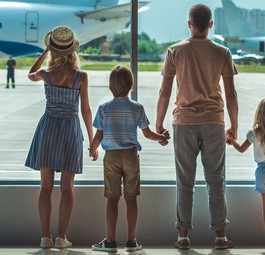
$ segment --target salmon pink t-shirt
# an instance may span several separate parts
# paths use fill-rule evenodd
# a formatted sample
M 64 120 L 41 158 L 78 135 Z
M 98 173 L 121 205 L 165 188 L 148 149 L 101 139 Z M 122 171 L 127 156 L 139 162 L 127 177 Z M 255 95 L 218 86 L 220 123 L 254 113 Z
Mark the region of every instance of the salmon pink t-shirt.
M 229 49 L 207 38 L 199 39 L 189 38 L 169 47 L 165 57 L 164 65 L 162 71 L 162 76 L 172 77 L 176 76 L 177 90 L 176 95 L 175 108 L 173 112 L 173 125 L 216 124 L 224 125 L 224 105 L 220 83 L 221 77 L 230 76 L 237 74 L 237 71 L 232 59 L 232 56 Z

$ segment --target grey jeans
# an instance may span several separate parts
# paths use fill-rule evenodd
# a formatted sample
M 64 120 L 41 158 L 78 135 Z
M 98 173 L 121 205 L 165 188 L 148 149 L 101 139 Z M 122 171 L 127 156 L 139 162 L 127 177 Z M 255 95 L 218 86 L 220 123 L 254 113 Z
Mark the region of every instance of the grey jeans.
M 209 124 L 205 125 L 173 125 L 173 130 L 175 157 L 177 188 L 177 216 L 176 227 L 191 230 L 193 226 L 192 225 L 193 200 L 197 161 L 197 157 L 201 152 L 201 159 L 204 170 L 205 181 L 206 181 L 209 200 L 209 210 L 211 218 L 210 228 L 215 231 L 222 228 L 229 223 L 226 218 L 227 214 L 226 201 L 225 195 L 226 191 L 225 186 L 225 137 L 224 126 L 220 125 Z

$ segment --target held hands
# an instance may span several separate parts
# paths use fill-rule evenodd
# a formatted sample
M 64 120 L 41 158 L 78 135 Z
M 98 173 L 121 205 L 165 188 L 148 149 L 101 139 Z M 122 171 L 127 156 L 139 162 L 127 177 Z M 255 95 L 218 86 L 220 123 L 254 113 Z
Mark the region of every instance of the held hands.
M 232 142 L 237 140 L 237 130 L 233 128 L 230 128 L 226 130 L 226 143 L 230 145 L 232 144 Z
M 164 130 L 162 133 L 163 136 L 164 134 L 164 139 L 158 142 L 162 145 L 163 146 L 164 146 L 168 144 L 168 140 L 170 139 L 170 135 L 168 130 Z
M 98 150 L 95 150 L 94 152 L 89 149 L 88 148 L 89 152 L 89 157 L 92 157 L 92 161 L 96 161 L 98 159 L 99 155 Z
M 226 143 L 230 145 L 234 145 L 234 144 L 236 141 L 234 137 L 233 137 L 231 133 L 226 133 Z

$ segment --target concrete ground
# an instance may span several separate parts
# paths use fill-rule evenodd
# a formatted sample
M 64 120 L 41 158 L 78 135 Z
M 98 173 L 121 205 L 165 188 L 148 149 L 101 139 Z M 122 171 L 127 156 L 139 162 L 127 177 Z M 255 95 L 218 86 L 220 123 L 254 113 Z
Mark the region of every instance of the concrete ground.
M 0 70 L 0 171 L 0 181 L 12 181 L 39 180 L 39 173 L 24 166 L 25 159 L 37 124 L 45 108 L 45 101 L 44 90 L 42 82 L 34 83 L 28 80 L 27 76 L 28 70 L 16 70 L 16 88 L 5 89 L 5 84 L 6 70 Z M 144 181 L 175 181 L 175 176 L 173 150 L 172 139 L 167 147 L 162 147 L 156 142 L 145 139 L 139 130 L 139 140 L 143 148 L 140 153 L 141 165 L 141 179 Z M 251 129 L 254 113 L 259 101 L 264 95 L 264 86 L 265 74 L 249 74 L 243 73 L 235 76 L 235 82 L 237 89 L 240 109 L 239 114 L 239 142 L 244 141 L 247 130 Z M 138 99 L 144 106 L 148 117 L 151 123 L 150 128 L 154 130 L 155 119 L 156 115 L 156 106 L 161 79 L 160 72 L 139 72 L 138 77 Z M 227 146 L 227 179 L 234 181 L 242 180 L 253 181 L 255 165 L 253 158 L 252 148 L 243 154 L 239 154 L 231 146 Z M 89 99 L 94 115 L 99 104 L 106 101 L 112 97 L 108 87 L 108 78 L 109 72 L 103 71 L 90 71 L 89 74 Z M 103 152 L 101 149 L 98 161 L 92 162 L 87 153 L 88 142 L 82 119 L 81 120 L 85 137 L 84 148 L 84 173 L 77 176 L 76 180 L 102 180 L 102 164 Z M 171 132 L 171 114 L 174 104 L 174 97 L 175 91 L 173 91 L 170 108 L 167 115 L 165 125 Z M 196 179 L 203 180 L 203 173 L 199 160 L 198 162 L 199 167 Z

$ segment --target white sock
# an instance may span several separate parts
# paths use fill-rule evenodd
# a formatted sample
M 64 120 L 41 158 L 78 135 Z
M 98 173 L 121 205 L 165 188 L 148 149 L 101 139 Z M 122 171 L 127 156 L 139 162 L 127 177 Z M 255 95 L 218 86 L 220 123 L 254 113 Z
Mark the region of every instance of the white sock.
M 178 236 L 178 241 L 187 240 L 188 240 L 188 236 L 184 237 L 182 237 Z
M 227 241 L 227 237 L 225 236 L 223 237 L 216 237 L 216 240 L 220 240 Z

